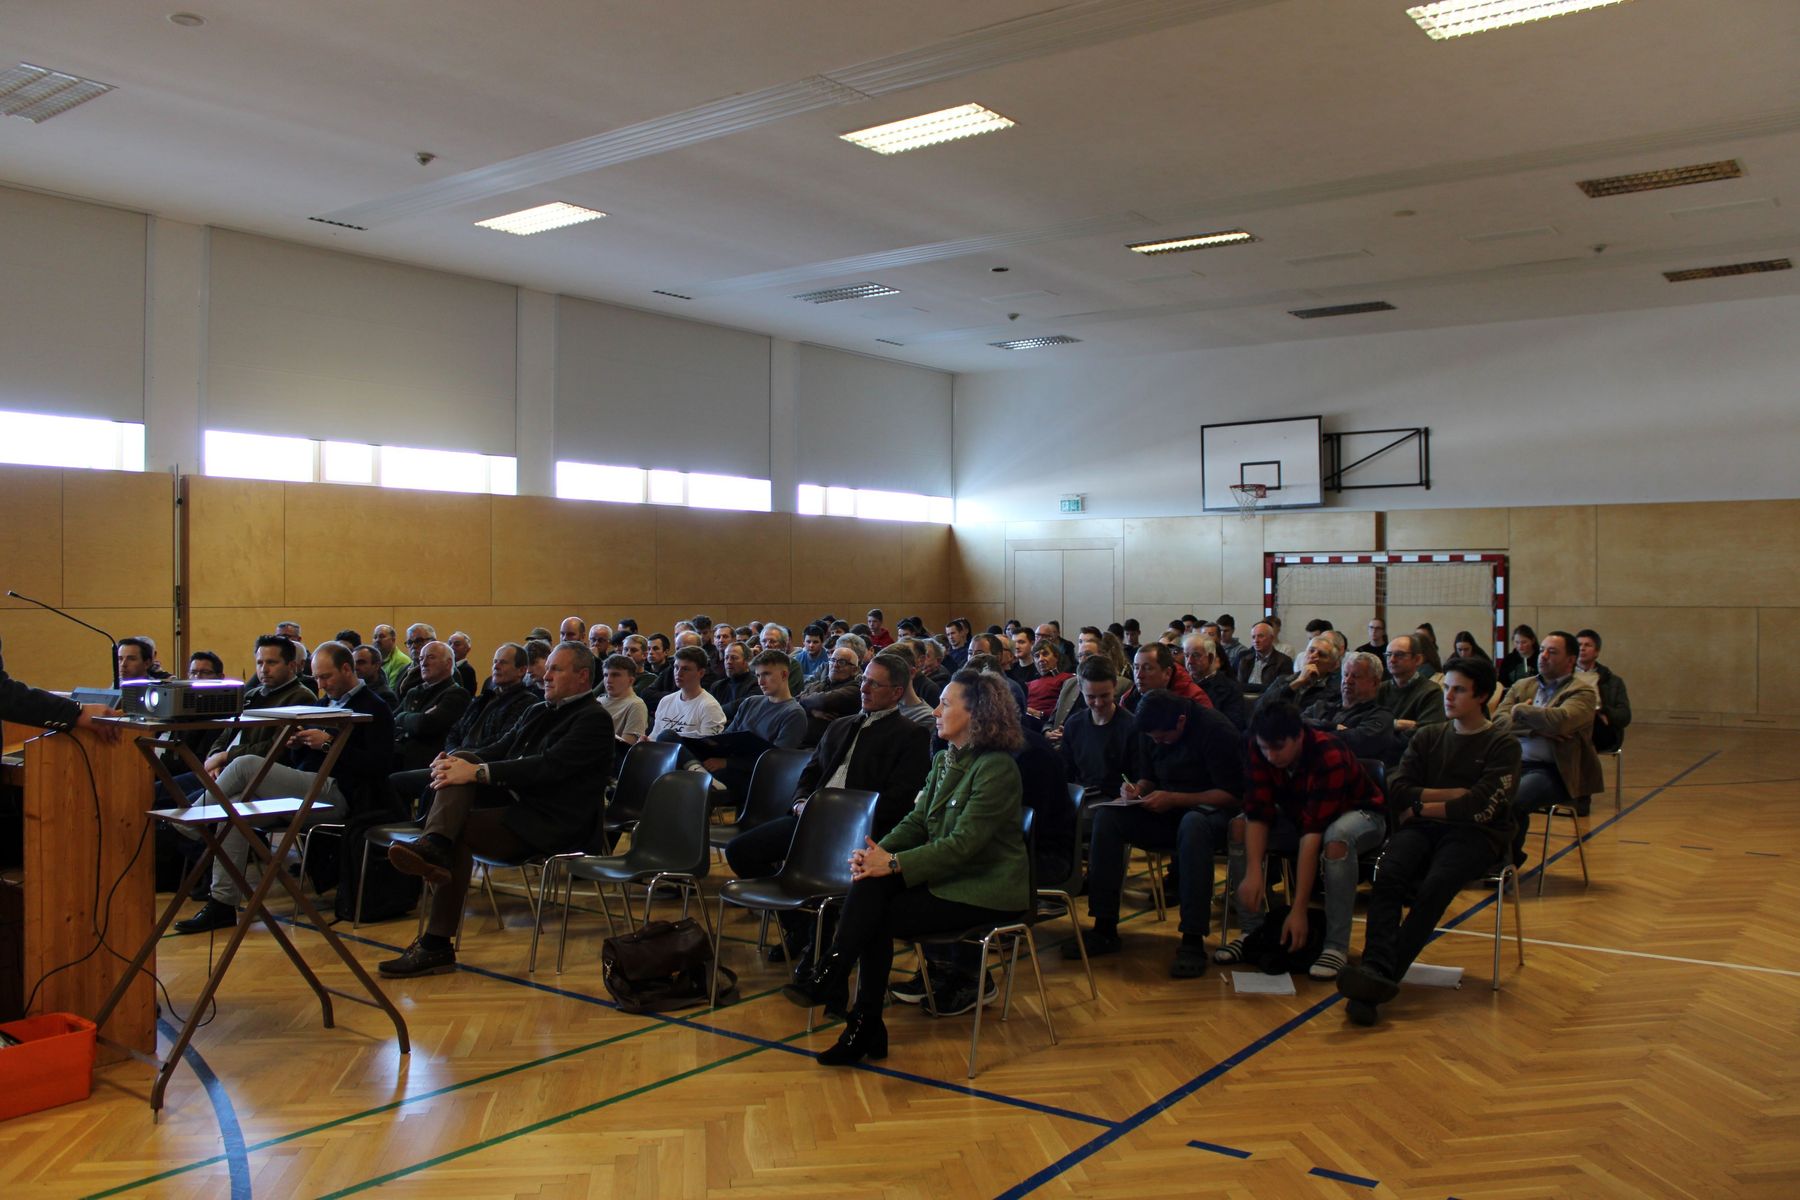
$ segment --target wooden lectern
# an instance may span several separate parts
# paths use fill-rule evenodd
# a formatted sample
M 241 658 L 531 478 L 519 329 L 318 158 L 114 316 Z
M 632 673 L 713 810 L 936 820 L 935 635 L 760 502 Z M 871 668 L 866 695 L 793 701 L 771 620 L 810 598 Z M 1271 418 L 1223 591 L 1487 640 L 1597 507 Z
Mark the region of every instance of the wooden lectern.
M 24 745 L 24 874 L 25 906 L 23 986 L 27 993 L 42 980 L 29 1013 L 65 1011 L 92 1018 L 129 967 L 130 958 L 156 921 L 154 842 L 147 811 L 153 804 L 152 773 L 134 738 L 162 727 L 137 721 L 112 743 L 86 730 L 36 732 Z M 146 1054 L 155 1054 L 155 997 L 148 973 L 138 975 L 100 1033 L 114 1042 Z M 100 1043 L 99 1062 L 119 1061 L 125 1056 Z M 96 928 L 105 932 L 105 946 L 97 946 Z

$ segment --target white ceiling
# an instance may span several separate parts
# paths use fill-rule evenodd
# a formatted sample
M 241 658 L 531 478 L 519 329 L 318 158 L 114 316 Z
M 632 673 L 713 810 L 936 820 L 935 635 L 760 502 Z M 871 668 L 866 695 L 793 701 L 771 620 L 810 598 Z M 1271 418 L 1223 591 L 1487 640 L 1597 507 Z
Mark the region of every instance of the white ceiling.
M 1800 7 L 1794 0 L 1646 0 L 1447 42 L 1432 42 L 1404 15 L 1408 0 L 1098 0 L 1051 8 L 1042 0 L 709 0 L 537 0 L 507 5 L 460 0 L 191 0 L 206 25 L 183 29 L 140 0 L 0 0 L 0 68 L 21 60 L 113 83 L 118 89 L 40 125 L 0 119 L 0 181 L 181 219 L 442 268 L 956 371 L 1795 293 L 1800 271 L 1668 284 L 1661 270 L 1793 255 L 1800 246 Z M 843 132 L 975 100 L 1019 122 L 1002 133 L 885 158 L 838 140 Z M 1741 179 L 1590 201 L 1574 180 L 1730 158 L 1743 163 Z M 607 219 L 524 239 L 475 228 L 472 221 L 553 200 L 605 210 Z M 1143 259 L 1123 243 L 1242 226 L 1258 243 Z M 796 292 L 873 279 L 901 295 L 818 306 L 793 301 Z M 1396 312 L 1299 322 L 1289 308 L 1386 299 Z M 1005 353 L 987 341 L 1059 332 L 1083 339 L 1076 347 Z M 326 214 L 369 224 L 361 233 L 308 220 Z

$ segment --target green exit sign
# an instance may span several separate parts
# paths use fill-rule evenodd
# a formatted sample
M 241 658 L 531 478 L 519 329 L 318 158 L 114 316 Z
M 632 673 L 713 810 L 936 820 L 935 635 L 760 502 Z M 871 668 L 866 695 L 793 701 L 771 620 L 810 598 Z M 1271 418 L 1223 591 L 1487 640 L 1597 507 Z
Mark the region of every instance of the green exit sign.
M 1085 495 L 1068 495 L 1061 498 L 1059 503 L 1060 511 L 1064 513 L 1078 513 L 1084 511 L 1085 501 Z

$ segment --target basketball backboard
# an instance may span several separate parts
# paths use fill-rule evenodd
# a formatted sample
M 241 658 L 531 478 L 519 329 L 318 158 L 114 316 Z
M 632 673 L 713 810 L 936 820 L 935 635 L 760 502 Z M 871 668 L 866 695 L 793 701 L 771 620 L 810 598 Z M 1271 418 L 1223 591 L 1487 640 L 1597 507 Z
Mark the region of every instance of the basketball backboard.
M 1257 505 L 1258 511 L 1322 506 L 1322 417 L 1309 417 L 1203 425 L 1201 429 L 1202 506 L 1204 511 L 1236 512 L 1239 506 L 1231 490 L 1234 484 L 1262 484 L 1268 493 Z

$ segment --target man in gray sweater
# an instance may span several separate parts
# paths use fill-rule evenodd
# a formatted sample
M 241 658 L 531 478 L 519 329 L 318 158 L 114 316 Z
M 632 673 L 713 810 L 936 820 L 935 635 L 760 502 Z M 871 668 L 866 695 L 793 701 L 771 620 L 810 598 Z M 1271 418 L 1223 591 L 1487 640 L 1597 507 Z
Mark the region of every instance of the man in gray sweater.
M 1420 725 L 1387 783 L 1388 797 L 1403 822 L 1389 840 L 1378 862 L 1367 912 L 1362 962 L 1339 973 L 1337 987 L 1348 998 L 1347 1015 L 1352 1024 L 1369 1025 L 1377 1020 L 1379 1005 L 1395 998 L 1401 980 L 1459 890 L 1495 867 L 1511 844 L 1513 819 L 1511 797 L 1520 771 L 1521 751 L 1505 720 L 1489 721 L 1486 705 L 1497 683 L 1493 666 L 1486 660 L 1454 658 L 1444 667 L 1444 709 L 1448 724 Z M 1400 913 L 1410 895 L 1411 907 L 1403 921 Z

